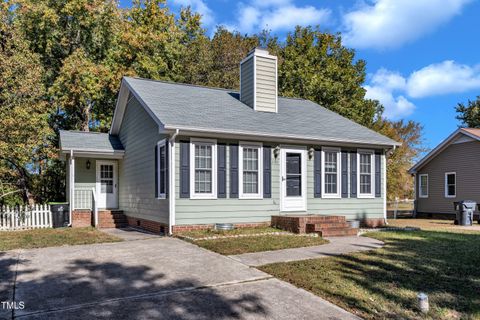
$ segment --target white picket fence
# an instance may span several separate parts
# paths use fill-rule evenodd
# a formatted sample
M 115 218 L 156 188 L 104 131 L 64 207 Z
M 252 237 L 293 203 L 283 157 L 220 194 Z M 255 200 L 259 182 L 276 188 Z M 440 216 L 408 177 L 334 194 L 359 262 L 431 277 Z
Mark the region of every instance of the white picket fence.
M 52 214 L 50 209 L 50 205 L 46 205 L 23 206 L 17 206 L 13 207 L 7 206 L 0 207 L 0 231 L 7 231 L 42 228 L 48 228 L 52 227 Z

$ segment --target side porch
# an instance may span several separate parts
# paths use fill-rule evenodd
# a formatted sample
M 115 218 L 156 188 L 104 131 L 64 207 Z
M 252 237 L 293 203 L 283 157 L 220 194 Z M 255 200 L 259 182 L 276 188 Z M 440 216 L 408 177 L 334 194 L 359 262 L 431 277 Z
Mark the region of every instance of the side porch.
M 66 168 L 66 199 L 69 205 L 70 226 L 75 227 L 81 227 L 92 226 L 102 228 L 124 227 L 128 225 L 127 218 L 119 208 L 118 194 L 119 186 L 119 166 L 124 154 L 123 147 L 118 138 L 107 134 L 97 133 L 61 131 L 61 157 L 65 160 Z

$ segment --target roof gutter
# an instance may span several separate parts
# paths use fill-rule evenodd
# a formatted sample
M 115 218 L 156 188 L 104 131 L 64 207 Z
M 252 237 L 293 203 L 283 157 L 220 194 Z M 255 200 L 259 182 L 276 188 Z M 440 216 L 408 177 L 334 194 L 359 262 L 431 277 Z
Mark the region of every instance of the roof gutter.
M 169 222 L 168 226 L 169 230 L 168 231 L 169 235 L 173 235 L 173 226 L 175 223 L 175 208 L 176 210 L 175 201 L 175 194 L 176 190 L 175 185 L 175 138 L 179 135 L 180 129 L 176 129 L 174 133 L 170 136 L 169 141 L 169 200 Z

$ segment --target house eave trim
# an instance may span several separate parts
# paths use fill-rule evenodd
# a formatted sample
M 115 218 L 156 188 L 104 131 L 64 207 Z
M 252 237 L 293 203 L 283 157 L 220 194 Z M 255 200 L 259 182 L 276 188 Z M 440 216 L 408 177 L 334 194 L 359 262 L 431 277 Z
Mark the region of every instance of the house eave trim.
M 264 141 L 287 142 L 314 144 L 346 145 L 355 146 L 362 145 L 366 146 L 390 149 L 401 145 L 401 143 L 388 144 L 384 143 L 370 143 L 359 140 L 350 140 L 327 138 L 320 139 L 316 137 L 303 136 L 279 134 L 272 134 L 234 130 L 209 129 L 174 125 L 165 125 L 164 130 L 175 130 L 177 129 L 182 130 L 182 134 L 186 135 L 191 134 L 198 134 L 219 135 L 226 138 L 231 136 L 242 137 L 250 137 L 258 141 L 258 137 L 262 137 Z
M 420 169 L 435 157 L 447 147 L 451 144 L 450 143 L 460 134 L 463 134 L 476 140 L 480 142 L 480 138 L 466 131 L 461 128 L 459 128 L 449 136 L 447 138 L 431 151 L 411 168 L 410 168 L 408 172 L 413 175 L 413 174 L 417 173 L 419 169 Z

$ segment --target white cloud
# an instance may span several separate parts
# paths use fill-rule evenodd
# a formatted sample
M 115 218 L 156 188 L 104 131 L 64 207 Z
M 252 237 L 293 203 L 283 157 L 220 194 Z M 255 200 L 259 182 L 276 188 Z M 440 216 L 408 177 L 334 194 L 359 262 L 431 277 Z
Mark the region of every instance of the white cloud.
M 467 65 L 458 64 L 450 60 L 437 64 L 432 64 L 412 73 L 408 80 L 407 91 L 409 96 L 417 98 L 435 95 L 439 95 L 453 93 L 458 93 L 476 89 L 480 89 L 480 66 L 471 67 Z
M 297 25 L 313 25 L 326 23 L 330 18 L 331 11 L 328 9 L 318 9 L 312 6 L 298 7 L 291 5 L 281 7 L 269 12 L 263 18 L 259 27 L 274 30 L 292 30 Z
M 404 44 L 415 40 L 433 31 L 441 25 L 447 22 L 461 12 L 462 8 L 473 0 L 372 0 L 368 4 L 364 2 L 358 9 L 347 13 L 343 16 L 344 38 L 346 44 L 356 48 L 368 48 L 385 49 L 398 47 Z
M 393 72 L 383 68 L 380 68 L 373 76 L 371 82 L 373 84 L 376 86 L 381 86 L 387 89 L 394 90 L 400 90 L 406 88 L 406 80 L 401 74 L 397 72 Z
M 413 72 L 407 78 L 398 73 L 382 68 L 370 77 L 369 85 L 365 86 L 367 98 L 379 100 L 385 106 L 385 116 L 394 119 L 411 114 L 415 110 L 415 105 L 406 98 L 413 99 L 456 93 L 460 93 L 480 89 L 480 65 L 476 66 L 470 66 L 456 63 L 457 62 L 449 60 L 436 64 L 431 64 Z
M 415 110 L 415 105 L 407 99 L 402 95 L 395 97 L 392 91 L 386 88 L 379 86 L 368 86 L 364 86 L 367 91 L 366 98 L 371 99 L 377 100 L 385 107 L 384 115 L 386 118 L 395 120 L 411 114 Z
M 178 6 L 186 7 L 190 6 L 192 8 L 193 12 L 195 12 L 199 13 L 202 17 L 202 21 L 204 25 L 208 27 L 213 25 L 215 21 L 213 12 L 203 0 L 172 0 L 173 3 Z
M 324 8 L 317 8 L 313 6 L 296 6 L 289 0 L 251 0 L 248 4 L 240 3 L 238 7 L 239 14 L 235 25 L 233 25 L 234 29 L 244 33 L 258 32 L 267 29 L 274 31 L 280 31 L 291 30 L 297 25 L 307 26 L 308 25 L 317 25 L 329 23 L 331 15 L 331 10 Z M 233 24 L 228 24 L 230 29 Z

